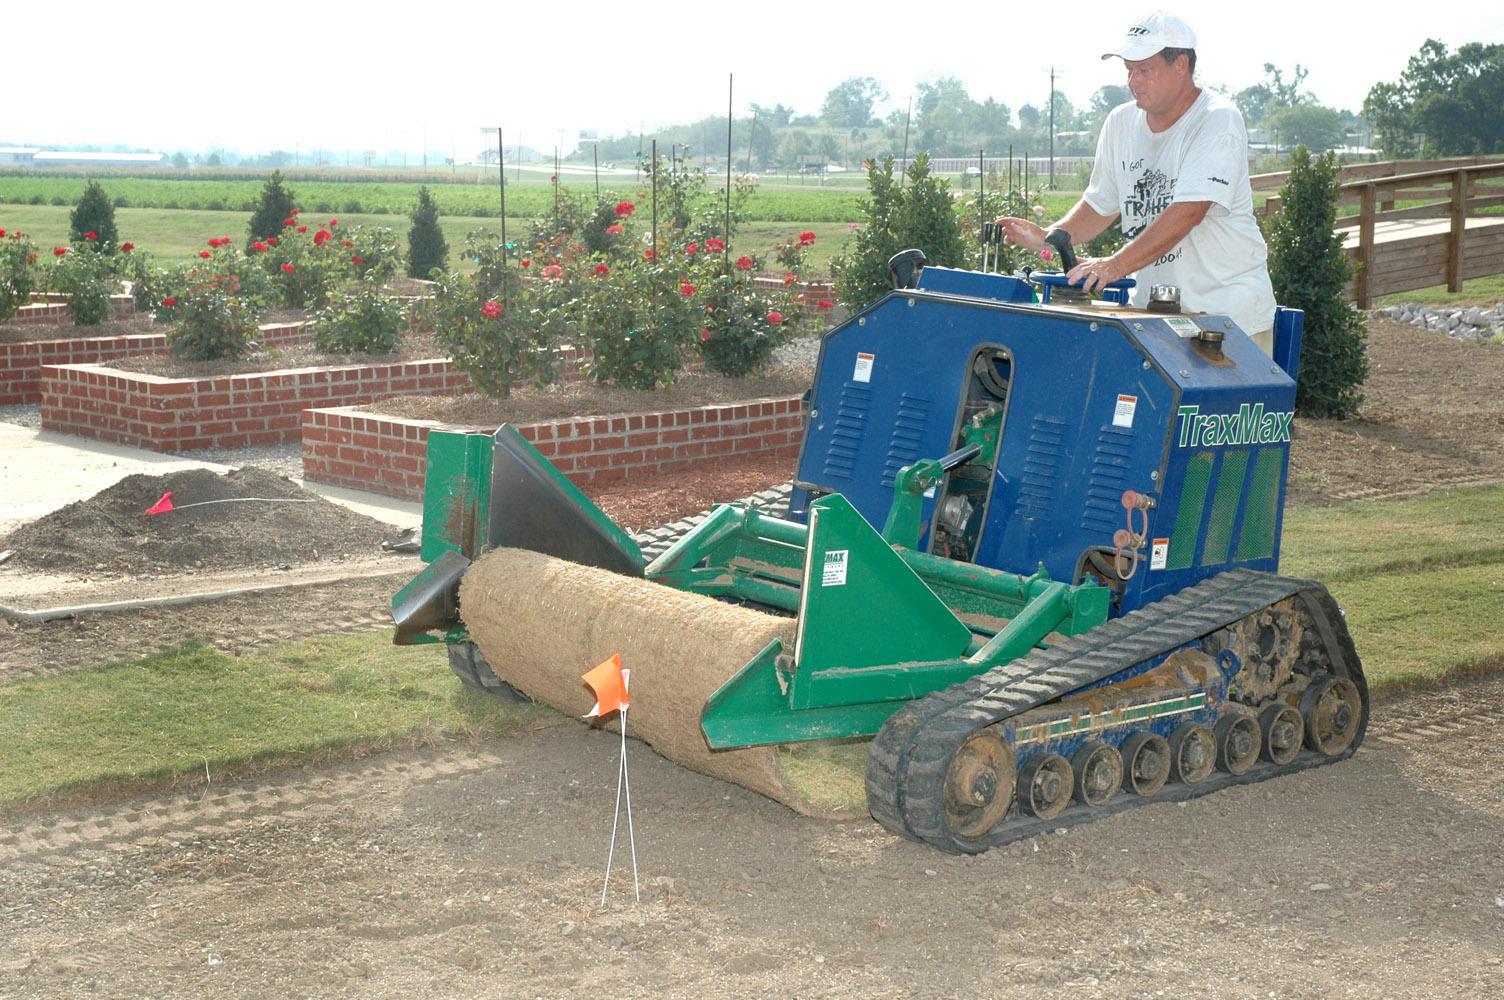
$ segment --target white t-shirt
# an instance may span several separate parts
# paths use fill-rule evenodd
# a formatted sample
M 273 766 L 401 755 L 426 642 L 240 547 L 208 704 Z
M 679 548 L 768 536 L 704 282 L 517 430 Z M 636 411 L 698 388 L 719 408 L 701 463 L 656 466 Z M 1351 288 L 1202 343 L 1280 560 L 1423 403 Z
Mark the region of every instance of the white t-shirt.
M 1208 213 L 1179 244 L 1135 274 L 1137 285 L 1132 294 L 1134 305 L 1145 306 L 1151 284 L 1178 285 L 1185 310 L 1227 315 L 1248 335 L 1270 329 L 1276 304 L 1268 272 L 1266 247 L 1254 217 L 1248 170 L 1246 132 L 1241 114 L 1231 102 L 1204 89 L 1190 108 L 1169 128 L 1156 134 L 1147 126 L 1146 113 L 1130 101 L 1114 109 L 1103 124 L 1090 183 L 1082 198 L 1100 215 L 1119 215 L 1123 236 L 1132 241 L 1172 203 L 1212 202 Z

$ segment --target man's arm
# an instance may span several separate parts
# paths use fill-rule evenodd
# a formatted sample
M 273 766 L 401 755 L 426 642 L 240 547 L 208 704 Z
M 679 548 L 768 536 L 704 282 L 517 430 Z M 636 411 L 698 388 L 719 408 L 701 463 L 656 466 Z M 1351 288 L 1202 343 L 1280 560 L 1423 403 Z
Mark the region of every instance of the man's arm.
M 1070 281 L 1079 282 L 1085 291 L 1090 292 L 1129 275 L 1154 262 L 1178 244 L 1204 219 L 1212 205 L 1210 201 L 1197 202 L 1178 202 L 1169 206 L 1138 236 L 1109 257 L 1084 261 L 1067 274 Z
M 1064 229 L 1070 234 L 1073 244 L 1086 243 L 1098 235 L 1118 216 L 1098 214 L 1084 199 L 1078 201 L 1072 208 L 1054 227 Z M 1005 217 L 995 221 L 1003 228 L 1006 241 L 1029 248 L 1037 252 L 1045 248 L 1044 236 L 1047 230 L 1023 218 Z

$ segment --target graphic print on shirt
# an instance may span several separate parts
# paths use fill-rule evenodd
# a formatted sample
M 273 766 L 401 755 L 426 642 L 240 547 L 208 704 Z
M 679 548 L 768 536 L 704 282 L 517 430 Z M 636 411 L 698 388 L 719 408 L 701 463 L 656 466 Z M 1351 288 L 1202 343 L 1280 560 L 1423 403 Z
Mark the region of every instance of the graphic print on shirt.
M 1160 170 L 1150 168 L 1134 184 L 1132 192 L 1123 202 L 1124 216 L 1121 227 L 1125 240 L 1131 240 L 1138 236 L 1158 215 L 1172 203 L 1175 181 Z

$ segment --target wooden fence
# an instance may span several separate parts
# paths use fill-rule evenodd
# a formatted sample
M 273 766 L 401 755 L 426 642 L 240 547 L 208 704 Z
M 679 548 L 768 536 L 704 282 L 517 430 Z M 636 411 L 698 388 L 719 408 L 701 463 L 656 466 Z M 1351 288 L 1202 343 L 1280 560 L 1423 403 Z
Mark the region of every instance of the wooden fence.
M 1355 205 L 1356 213 L 1337 217 L 1336 229 L 1345 235 L 1345 246 L 1355 265 L 1356 274 L 1347 291 L 1359 308 L 1370 308 L 1375 297 L 1443 284 L 1451 291 L 1460 291 L 1463 280 L 1504 272 L 1504 215 L 1479 213 L 1504 204 L 1504 161 L 1464 160 L 1368 164 L 1344 169 L 1339 210 Z M 1259 176 L 1261 189 L 1283 184 L 1284 174 Z M 1263 208 L 1265 214 L 1279 210 L 1279 199 L 1274 197 Z

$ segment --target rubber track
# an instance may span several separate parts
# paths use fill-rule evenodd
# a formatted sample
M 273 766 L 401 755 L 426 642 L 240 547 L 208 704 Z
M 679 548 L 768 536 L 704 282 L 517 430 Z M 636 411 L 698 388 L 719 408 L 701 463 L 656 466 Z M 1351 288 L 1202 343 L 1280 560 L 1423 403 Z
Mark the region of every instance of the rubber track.
M 1192 642 L 1291 595 L 1300 594 L 1335 674 L 1352 679 L 1359 687 L 1364 713 L 1358 734 L 1343 757 L 1349 756 L 1362 741 L 1369 698 L 1355 651 L 1335 603 L 1320 584 L 1243 570 L 1222 574 L 1178 594 L 917 701 L 896 713 L 874 741 L 868 761 L 867 788 L 872 815 L 891 831 L 953 853 L 970 853 L 1155 801 L 1173 801 L 1202 795 L 1234 783 L 1246 783 L 1336 760 L 1306 751 L 1282 768 L 1262 761 L 1244 776 L 1218 773 L 1196 785 L 1173 784 L 1147 799 L 1124 792 L 1103 808 L 1074 805 L 1052 820 L 1037 820 L 1014 812 L 985 837 L 964 842 L 953 839 L 944 827 L 944 780 L 952 755 L 972 733 Z

